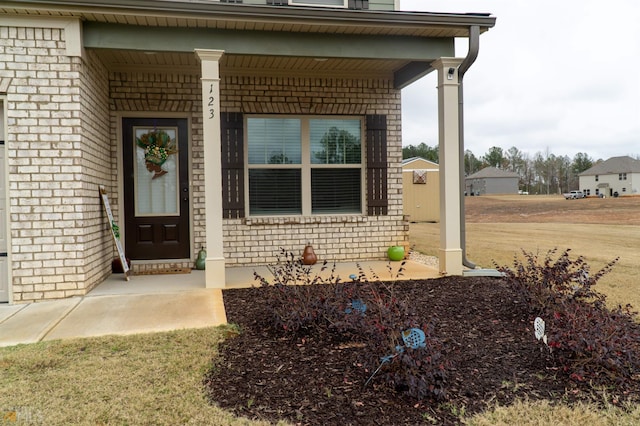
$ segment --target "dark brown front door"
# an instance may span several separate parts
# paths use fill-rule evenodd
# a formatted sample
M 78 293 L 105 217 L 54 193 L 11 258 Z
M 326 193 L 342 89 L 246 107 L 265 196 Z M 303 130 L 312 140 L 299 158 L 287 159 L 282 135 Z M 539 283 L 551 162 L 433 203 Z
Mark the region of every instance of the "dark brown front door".
M 186 119 L 123 118 L 123 152 L 125 235 L 125 255 L 133 260 L 154 259 L 190 258 L 189 226 L 188 128 Z

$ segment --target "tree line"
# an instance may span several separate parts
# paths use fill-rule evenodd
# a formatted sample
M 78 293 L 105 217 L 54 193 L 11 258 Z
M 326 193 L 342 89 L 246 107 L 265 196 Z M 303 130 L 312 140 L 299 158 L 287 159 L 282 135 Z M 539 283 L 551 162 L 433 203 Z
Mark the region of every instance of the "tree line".
M 585 153 L 578 152 L 572 159 L 568 156 L 557 156 L 550 152 L 548 148 L 543 152 L 538 152 L 532 156 L 513 146 L 506 151 L 499 147 L 491 147 L 483 156 L 477 157 L 470 150 L 466 150 L 464 156 L 464 170 L 466 177 L 486 167 L 495 167 L 502 170 L 514 172 L 520 176 L 519 183 L 520 190 L 535 194 L 560 194 L 579 188 L 578 175 L 603 160 L 595 160 Z M 415 157 L 421 157 L 438 164 L 438 146 L 431 147 L 423 142 L 417 146 L 410 145 L 403 148 L 403 159 Z

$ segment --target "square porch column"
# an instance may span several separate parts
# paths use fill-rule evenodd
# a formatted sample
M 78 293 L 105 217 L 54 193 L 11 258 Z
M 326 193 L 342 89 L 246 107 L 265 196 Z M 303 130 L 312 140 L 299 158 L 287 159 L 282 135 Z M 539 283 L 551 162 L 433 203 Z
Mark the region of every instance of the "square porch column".
M 201 63 L 202 76 L 201 80 L 202 90 L 203 135 L 204 153 L 205 203 L 206 246 L 207 254 L 205 270 L 206 288 L 225 288 L 225 262 L 223 250 L 222 189 L 222 179 L 220 119 L 220 92 L 219 61 L 224 52 L 220 50 L 196 49 L 195 52 Z
M 461 210 L 460 197 L 461 183 L 460 179 L 459 138 L 459 89 L 458 68 L 463 60 L 455 58 L 440 58 L 431 64 L 438 72 L 438 111 L 439 133 L 440 193 L 440 232 L 439 269 L 442 274 L 455 275 L 462 275 L 463 271 L 460 222 Z

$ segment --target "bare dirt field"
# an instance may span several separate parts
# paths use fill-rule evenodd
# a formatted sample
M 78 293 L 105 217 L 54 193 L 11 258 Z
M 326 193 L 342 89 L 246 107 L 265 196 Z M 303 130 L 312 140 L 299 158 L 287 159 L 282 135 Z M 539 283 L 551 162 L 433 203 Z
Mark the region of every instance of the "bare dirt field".
M 589 224 L 640 225 L 640 197 L 600 198 L 590 198 L 574 200 L 567 200 L 560 196 L 490 196 L 466 197 L 466 218 L 468 223 L 556 223 Z
M 610 274 L 604 277 L 598 286 L 600 291 L 606 294 L 612 304 L 631 304 L 640 310 L 640 197 L 592 198 L 577 200 L 568 200 L 557 196 L 483 196 L 466 198 L 466 235 L 467 258 L 482 267 L 495 267 L 494 262 L 500 265 L 511 265 L 515 255 L 519 255 L 523 249 L 529 252 L 539 253 L 543 257 L 548 250 L 570 248 L 575 256 L 584 256 L 594 271 L 619 256 L 619 261 Z M 410 240 L 414 249 L 423 253 L 437 256 L 439 245 L 439 223 L 412 223 L 410 227 Z

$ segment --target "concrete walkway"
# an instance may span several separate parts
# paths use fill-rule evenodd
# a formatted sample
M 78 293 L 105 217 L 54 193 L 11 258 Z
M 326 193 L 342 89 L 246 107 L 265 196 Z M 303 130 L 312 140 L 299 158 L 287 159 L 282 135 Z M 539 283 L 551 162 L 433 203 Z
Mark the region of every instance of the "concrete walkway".
M 51 340 L 110 335 L 122 335 L 214 326 L 226 323 L 226 318 L 221 289 L 206 289 L 204 271 L 195 270 L 187 274 L 133 276 L 126 282 L 121 274 L 114 274 L 85 296 L 59 300 L 17 305 L 0 304 L 0 347 Z M 438 277 L 438 271 L 419 263 L 407 261 L 402 276 L 397 276 L 399 263 L 380 262 L 360 262 L 363 272 L 369 277 L 377 276 L 381 280 Z M 266 267 L 245 267 L 241 268 L 226 268 L 227 279 L 226 288 L 240 288 L 255 285 L 254 270 L 267 279 L 273 277 Z M 357 263 L 342 263 L 336 265 L 335 273 L 345 282 L 350 275 L 359 273 Z M 318 272 L 321 266 L 317 265 L 313 268 Z
M 0 347 L 49 340 L 108 335 L 113 334 L 121 335 L 165 331 L 186 328 L 198 328 L 224 324 L 226 320 L 221 289 L 204 289 L 204 272 L 195 270 L 191 274 L 134 276 L 126 282 L 121 274 L 114 274 L 86 296 L 43 302 L 0 306 Z

